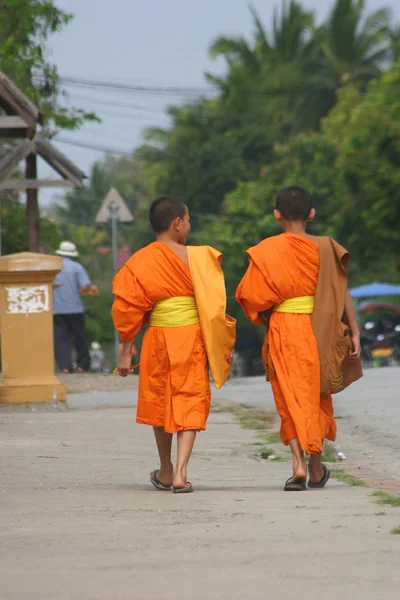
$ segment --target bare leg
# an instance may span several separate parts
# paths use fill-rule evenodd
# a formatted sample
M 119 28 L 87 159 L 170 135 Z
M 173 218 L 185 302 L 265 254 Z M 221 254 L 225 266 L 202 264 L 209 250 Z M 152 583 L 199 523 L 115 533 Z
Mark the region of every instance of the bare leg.
M 154 427 L 153 429 L 158 451 L 160 460 L 160 469 L 157 475 L 157 480 L 167 487 L 172 485 L 173 467 L 171 460 L 172 434 L 165 432 L 163 428 Z
M 290 441 L 290 448 L 292 453 L 293 465 L 293 477 L 297 479 L 302 479 L 306 478 L 307 474 L 307 468 L 305 460 L 303 451 L 301 449 L 298 439 L 294 439 Z
M 177 434 L 177 464 L 174 471 L 173 484 L 174 488 L 180 488 L 189 487 L 187 484 L 187 469 L 197 432 L 194 430 L 188 430 L 186 431 L 179 431 Z
M 321 453 L 318 454 L 310 455 L 309 468 L 310 480 L 312 483 L 316 483 L 320 482 L 324 474 L 322 466 Z

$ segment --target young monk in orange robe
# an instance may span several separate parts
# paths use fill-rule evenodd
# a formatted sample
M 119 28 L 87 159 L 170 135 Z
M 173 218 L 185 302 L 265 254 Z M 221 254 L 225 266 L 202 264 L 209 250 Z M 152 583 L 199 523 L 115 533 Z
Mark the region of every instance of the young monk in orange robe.
M 312 329 L 311 317 L 319 270 L 319 255 L 318 238 L 306 234 L 306 224 L 314 218 L 315 212 L 309 194 L 302 188 L 295 186 L 283 190 L 278 195 L 274 214 L 283 231 L 281 235 L 268 238 L 246 252 L 251 259 L 248 269 L 237 289 L 236 298 L 248 318 L 255 324 L 269 324 L 263 349 L 263 353 L 278 413 L 281 419 L 281 439 L 285 445 L 290 445 L 293 459 L 293 475 L 285 484 L 285 491 L 294 491 L 306 489 L 307 469 L 303 451 L 310 455 L 308 487 L 323 487 L 329 479 L 329 471 L 321 462 L 323 439 L 335 441 L 336 429 L 331 395 L 320 395 L 320 366 L 317 342 Z M 345 310 L 352 336 L 351 358 L 358 359 L 360 352 L 360 343 L 354 308 L 350 295 L 347 291 L 345 303 Z
M 189 260 L 191 254 L 185 244 L 190 228 L 190 219 L 188 209 L 180 200 L 166 196 L 154 200 L 150 210 L 150 222 L 157 236 L 157 241 L 135 253 L 115 277 L 113 284 L 114 301 L 112 312 L 115 326 L 123 343 L 118 371 L 121 376 L 127 376 L 131 371 L 131 353 L 135 336 L 146 323 L 150 325 L 145 334 L 141 352 L 137 422 L 153 426 L 160 459 L 160 469 L 151 472 L 150 481 L 159 490 L 172 490 L 176 493 L 187 493 L 193 491 L 193 486 L 187 480 L 187 467 L 197 432 L 205 429 L 210 406 L 210 392 L 208 358 L 204 339 L 202 334 L 200 312 L 204 313 L 204 301 L 197 311 L 194 286 Z M 199 255 L 210 271 L 210 286 L 213 281 L 213 274 L 217 273 L 216 295 L 224 304 L 225 290 L 222 273 L 217 260 L 213 263 L 211 257 L 221 255 L 212 248 L 196 248 L 193 262 Z M 178 447 L 176 468 L 171 464 L 171 446 L 173 433 L 177 433 Z M 210 338 L 206 330 L 206 342 Z

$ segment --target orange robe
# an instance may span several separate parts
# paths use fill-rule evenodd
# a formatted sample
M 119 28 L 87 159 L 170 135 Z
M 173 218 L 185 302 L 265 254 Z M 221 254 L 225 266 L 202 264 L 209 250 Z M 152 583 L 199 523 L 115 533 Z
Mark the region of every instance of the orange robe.
M 180 327 L 147 327 L 141 349 L 137 422 L 164 428 L 165 432 L 174 433 L 181 430 L 205 430 L 210 405 L 210 390 L 207 357 L 199 323 Z M 168 246 L 160 242 L 154 242 L 133 255 L 115 277 L 113 283 L 113 292 L 115 296 L 112 312 L 114 323 L 122 341 L 132 340 L 146 323 L 155 302 L 169 298 L 180 296 L 195 296 L 189 266 Z
M 281 418 L 281 439 L 285 445 L 297 438 L 302 449 L 310 454 L 321 453 L 324 438 L 335 441 L 336 431 L 331 395 L 320 396 L 320 368 L 317 344 L 311 325 L 311 315 L 293 314 L 273 312 L 270 319 L 266 340 L 269 345 L 270 363 L 270 380 L 278 413 Z M 286 233 L 265 240 L 247 251 L 250 258 L 250 265 L 236 292 L 236 298 L 247 316 L 253 323 L 266 325 L 261 313 L 288 299 L 304 296 L 314 296 L 319 272 L 319 248 L 313 241 L 301 236 Z

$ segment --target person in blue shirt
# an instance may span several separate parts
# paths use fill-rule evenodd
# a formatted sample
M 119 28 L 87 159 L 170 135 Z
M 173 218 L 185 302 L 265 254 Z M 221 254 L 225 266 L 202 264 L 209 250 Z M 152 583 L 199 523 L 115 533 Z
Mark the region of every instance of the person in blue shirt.
M 88 371 L 90 367 L 90 355 L 85 333 L 84 314 L 85 310 L 82 302 L 81 295 L 98 293 L 97 287 L 93 285 L 84 267 L 75 260 L 78 256 L 77 248 L 72 242 L 62 241 L 56 253 L 63 258 L 63 267 L 54 280 L 53 285 L 53 315 L 55 356 L 60 369 L 65 373 L 73 373 L 72 348 L 72 338 L 76 349 L 78 373 Z

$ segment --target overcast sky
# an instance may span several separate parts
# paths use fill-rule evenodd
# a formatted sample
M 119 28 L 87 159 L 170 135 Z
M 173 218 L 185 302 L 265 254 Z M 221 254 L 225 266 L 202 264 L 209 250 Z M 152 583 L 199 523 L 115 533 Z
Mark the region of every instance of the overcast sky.
M 56 5 L 76 15 L 74 19 L 61 33 L 50 38 L 51 59 L 58 67 L 60 75 L 109 82 L 125 82 L 135 84 L 170 86 L 205 86 L 204 71 L 218 73 L 223 70 L 223 62 L 211 62 L 207 53 L 211 41 L 220 34 L 251 36 L 253 26 L 247 0 L 57 0 Z M 68 87 L 69 101 L 79 107 L 95 111 L 102 119 L 102 124 L 87 124 L 77 132 L 64 132 L 58 136 L 78 143 L 128 151 L 141 143 L 143 127 L 168 125 L 168 118 L 162 113 L 168 104 L 182 103 L 182 96 L 163 93 L 116 92 Z M 58 148 L 74 161 L 88 174 L 93 163 L 102 157 L 103 151 L 77 147 L 56 141 Z M 278 0 L 252 0 L 267 29 L 271 21 L 274 6 L 281 5 Z M 383 6 L 391 7 L 395 20 L 400 20 L 400 0 L 368 0 L 368 10 L 374 10 Z M 332 4 L 330 0 L 303 0 L 303 6 L 316 10 L 319 19 L 324 19 Z M 60 194 L 59 190 L 40 191 L 40 201 L 43 206 Z M 49 168 L 41 166 L 41 175 L 50 176 Z M 135 105 L 135 109 L 116 106 L 112 103 Z

